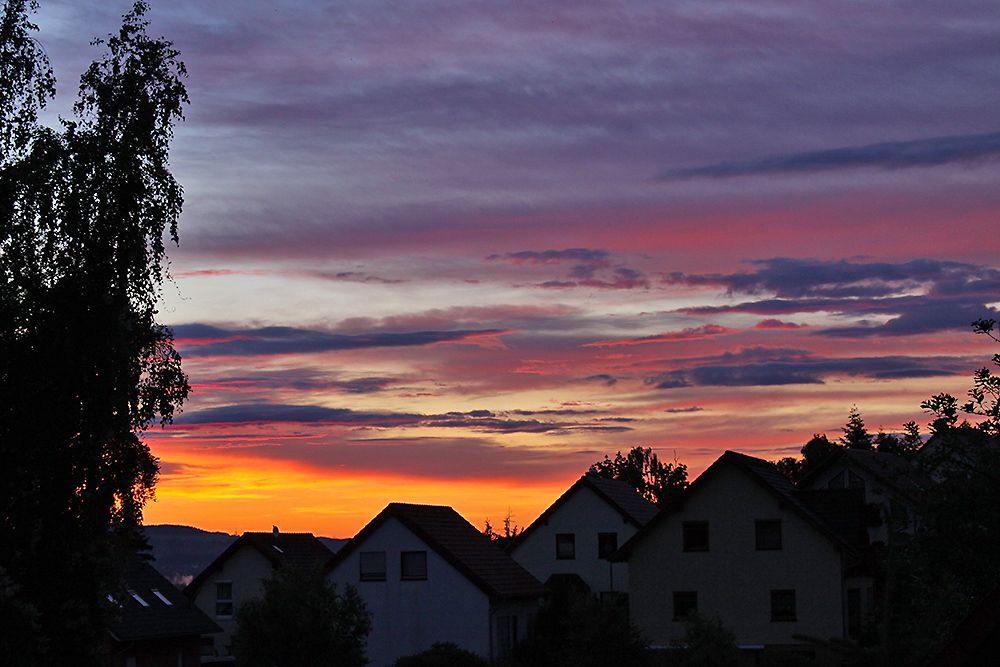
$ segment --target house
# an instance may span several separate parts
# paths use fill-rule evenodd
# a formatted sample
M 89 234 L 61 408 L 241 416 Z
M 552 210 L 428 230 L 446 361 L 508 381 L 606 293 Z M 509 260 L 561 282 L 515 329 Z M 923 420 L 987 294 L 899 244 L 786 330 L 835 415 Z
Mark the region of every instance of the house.
M 617 557 L 628 559 L 630 619 L 654 646 L 665 646 L 684 634 L 684 619 L 693 612 L 719 619 L 734 632 L 741 648 L 750 651 L 771 647 L 815 655 L 820 665 L 833 660 L 823 650 L 797 637 L 844 638 L 859 627 L 865 597 L 872 586 L 872 578 L 859 569 L 867 535 L 864 529 L 864 502 L 860 492 L 848 490 L 800 492 L 769 462 L 728 450 L 690 485 L 688 489 L 625 544 Z
M 489 659 L 499 659 L 530 631 L 536 609 L 548 590 L 535 578 L 450 507 L 396 503 L 389 504 L 329 561 L 329 579 L 340 587 L 355 586 L 372 614 L 372 629 L 368 639 L 368 657 L 373 667 L 391 665 L 397 658 L 426 650 L 435 642 L 450 642 Z
M 195 606 L 172 584 L 151 566 L 147 560 L 136 554 L 128 560 L 125 579 L 127 588 L 126 597 L 120 601 L 120 615 L 109 631 L 106 664 L 110 667 L 187 667 L 199 665 L 201 660 L 201 637 L 222 631 L 220 627 Z
M 275 527 L 272 532 L 246 532 L 233 543 L 186 587 L 183 592 L 193 603 L 221 626 L 222 632 L 216 635 L 207 660 L 232 661 L 229 649 L 237 626 L 232 613 L 243 601 L 263 596 L 263 580 L 271 578 L 278 567 L 295 567 L 306 568 L 321 567 L 333 554 L 319 539 L 309 533 L 281 533 Z
M 913 532 L 915 499 L 925 482 L 912 463 L 899 455 L 871 450 L 852 449 L 844 447 L 838 449 L 807 475 L 798 485 L 804 489 L 858 489 L 862 491 L 869 509 L 867 524 L 870 542 L 887 544 L 889 540 L 889 527 L 892 522 L 898 530 Z
M 656 505 L 642 497 L 633 487 L 624 482 L 600 477 L 591 471 L 578 480 L 514 540 L 508 548 L 508 553 L 537 578 L 552 587 L 572 576 L 578 577 L 590 592 L 595 594 L 626 593 L 628 589 L 628 563 L 612 562 L 610 556 L 658 513 Z

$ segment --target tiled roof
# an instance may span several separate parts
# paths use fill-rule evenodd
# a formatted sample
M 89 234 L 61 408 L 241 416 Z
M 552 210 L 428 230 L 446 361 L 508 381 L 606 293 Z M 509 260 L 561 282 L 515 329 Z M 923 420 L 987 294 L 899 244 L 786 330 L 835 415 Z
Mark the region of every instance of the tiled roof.
M 602 495 L 633 522 L 641 527 L 650 521 L 658 512 L 657 506 L 642 496 L 634 487 L 623 481 L 603 478 L 596 475 L 587 473 L 582 479 L 586 484 Z
M 549 591 L 539 581 L 454 510 L 450 507 L 397 503 L 391 503 L 364 528 L 328 562 L 331 568 L 363 544 L 366 539 L 381 525 L 390 518 L 395 518 L 490 597 L 497 599 L 506 599 L 545 596 Z
M 221 631 L 220 627 L 187 599 L 178 589 L 160 574 L 144 559 L 138 556 L 132 556 L 127 566 L 126 579 L 129 594 L 121 603 L 121 616 L 111 628 L 112 635 L 120 641 L 207 634 Z
M 655 504 L 647 500 L 632 486 L 619 480 L 607 479 L 588 472 L 579 479 L 533 522 L 515 538 L 506 549 L 511 553 L 533 533 L 537 527 L 546 523 L 552 514 L 582 488 L 589 488 L 625 519 L 638 528 L 642 528 L 660 512 Z
M 273 532 L 251 532 L 245 533 L 233 543 L 185 588 L 185 594 L 192 598 L 205 580 L 222 566 L 233 554 L 244 548 L 253 548 L 269 560 L 274 567 L 285 566 L 309 568 L 322 564 L 329 559 L 332 553 L 320 540 L 310 533 L 281 533 Z

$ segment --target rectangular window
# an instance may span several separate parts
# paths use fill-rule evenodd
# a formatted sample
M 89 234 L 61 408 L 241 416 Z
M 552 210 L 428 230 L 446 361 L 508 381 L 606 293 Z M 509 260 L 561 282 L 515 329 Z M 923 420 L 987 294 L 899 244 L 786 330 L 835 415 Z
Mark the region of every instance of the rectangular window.
M 408 551 L 406 552 L 401 552 L 401 580 L 427 580 L 427 551 Z
M 709 523 L 706 521 L 695 521 L 691 522 L 683 522 L 682 526 L 683 534 L 683 550 L 687 552 L 690 551 L 709 551 Z
M 232 581 L 223 582 L 216 582 L 216 614 L 217 618 L 232 618 L 233 612 Z
M 782 527 L 781 520 L 755 520 L 756 550 L 782 550 Z
M 673 620 L 678 621 L 683 621 L 689 616 L 697 613 L 697 591 L 673 591 Z
M 847 614 L 848 636 L 851 638 L 858 638 L 861 631 L 862 621 L 861 588 L 848 588 L 846 592 L 847 596 Z
M 575 559 L 575 534 L 556 534 L 556 559 L 565 560 Z
M 517 632 L 517 615 L 505 615 L 497 617 L 497 650 L 498 658 L 502 659 L 508 656 L 518 641 Z
M 796 594 L 795 590 L 771 590 L 771 621 L 796 621 Z
M 386 554 L 384 551 L 360 552 L 360 581 L 386 581 Z
M 598 558 L 606 560 L 610 558 L 618 549 L 618 537 L 616 532 L 611 532 L 607 533 L 598 533 Z

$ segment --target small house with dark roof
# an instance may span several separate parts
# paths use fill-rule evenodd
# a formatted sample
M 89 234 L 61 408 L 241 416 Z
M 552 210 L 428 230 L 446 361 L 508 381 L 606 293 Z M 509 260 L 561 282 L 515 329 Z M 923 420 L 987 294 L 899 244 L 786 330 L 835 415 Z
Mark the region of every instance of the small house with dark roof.
M 889 538 L 889 522 L 895 522 L 895 529 L 907 532 L 913 532 L 915 500 L 922 487 L 930 483 L 919 474 L 915 465 L 903 457 L 890 453 L 841 447 L 801 480 L 799 486 L 804 489 L 855 489 L 861 491 L 869 507 L 866 528 L 871 543 L 887 543 Z
M 348 584 L 356 587 L 373 616 L 367 655 L 373 667 L 391 665 L 397 658 L 426 650 L 435 642 L 450 642 L 488 659 L 500 659 L 529 632 L 538 606 L 547 593 L 547 588 L 450 507 L 396 503 L 389 504 L 329 561 L 329 579 L 340 588 Z
M 270 532 L 246 532 L 233 543 L 186 587 L 183 592 L 195 605 L 221 626 L 222 632 L 215 636 L 210 658 L 221 660 L 231 660 L 230 647 L 236 628 L 233 612 L 243 601 L 263 596 L 263 580 L 272 578 L 275 570 L 280 567 L 314 568 L 323 566 L 333 554 L 322 542 L 310 533 L 281 533 L 275 528 Z
M 512 557 L 540 580 L 556 588 L 576 582 L 578 588 L 585 588 L 595 595 L 624 594 L 628 589 L 628 563 L 612 562 L 610 556 L 658 513 L 657 507 L 625 482 L 600 477 L 591 471 L 580 478 L 515 539 L 507 549 Z
M 872 585 L 872 579 L 856 572 L 868 537 L 863 529 L 863 500 L 861 494 L 839 491 L 827 496 L 819 492 L 802 493 L 769 462 L 728 450 L 690 485 L 688 489 L 625 544 L 616 558 L 628 559 L 630 619 L 654 645 L 665 646 L 684 635 L 684 621 L 692 612 L 719 619 L 734 632 L 741 648 L 751 652 L 767 647 L 815 654 L 820 665 L 835 659 L 797 637 L 806 636 L 824 639 L 849 637 L 849 625 L 860 617 L 860 592 Z
M 142 557 L 135 555 L 128 560 L 125 579 L 127 590 L 125 597 L 119 601 L 120 615 L 109 631 L 106 664 L 110 667 L 127 667 L 131 665 L 147 667 L 194 667 L 201 663 L 201 637 L 222 631 L 220 627 L 190 601 Z

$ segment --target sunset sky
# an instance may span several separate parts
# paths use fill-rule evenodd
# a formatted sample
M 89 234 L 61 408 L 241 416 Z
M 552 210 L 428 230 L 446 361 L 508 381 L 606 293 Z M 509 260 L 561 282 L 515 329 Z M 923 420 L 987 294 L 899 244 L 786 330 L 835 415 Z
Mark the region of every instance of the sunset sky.
M 147 523 L 180 523 L 229 533 L 271 528 L 349 538 L 390 501 L 448 504 L 479 527 L 512 511 L 515 524 L 527 525 L 595 461 L 639 445 L 689 465 L 692 479 L 727 448 L 770 459 L 795 454 L 815 432 L 837 437 L 854 404 L 872 431 L 929 422 L 918 403 L 942 390 L 964 398 L 974 371 L 1000 349 L 968 326 L 1000 310 L 1000 4 L 995 1 L 692 2 L 685 0 L 412 0 L 256 1 L 152 0 L 150 34 L 172 39 L 187 67 L 191 104 L 172 144 L 172 167 L 187 197 L 160 318 L 173 328 L 194 392 L 174 425 L 145 435 L 162 468 L 155 501 L 146 507 Z M 39 36 L 61 85 L 50 114 L 69 115 L 79 75 L 101 51 L 87 43 L 116 29 L 131 3 L 114 0 L 42 1 Z

